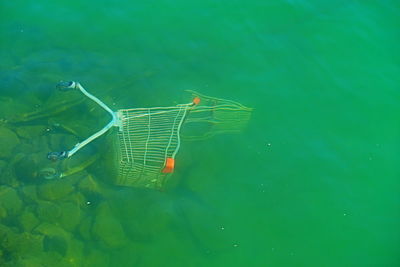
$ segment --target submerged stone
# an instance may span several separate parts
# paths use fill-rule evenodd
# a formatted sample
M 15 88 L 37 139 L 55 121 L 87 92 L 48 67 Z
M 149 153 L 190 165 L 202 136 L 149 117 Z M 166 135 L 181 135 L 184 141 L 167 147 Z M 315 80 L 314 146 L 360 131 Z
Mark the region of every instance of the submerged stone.
M 20 142 L 17 136 L 13 131 L 9 129 L 4 127 L 0 127 L 0 141 L 1 139 L 0 146 L 0 158 L 10 158 L 14 149 L 19 143 Z
M 29 255 L 34 255 L 42 250 L 42 245 L 43 237 L 40 235 L 35 235 L 30 233 L 24 232 L 20 234 L 16 234 L 7 238 L 7 250 L 12 253 L 15 254 L 15 257 L 21 257 Z
M 68 179 L 55 179 L 57 180 L 48 181 L 38 187 L 38 194 L 40 198 L 47 200 L 55 200 L 60 199 L 66 196 L 71 193 L 74 189 L 74 187 Z
M 1 245 L 3 241 L 6 237 L 7 239 L 7 236 L 15 234 L 15 233 L 14 229 L 11 228 L 7 226 L 0 223 L 0 237 Z
M 26 202 L 36 202 L 38 201 L 37 192 L 37 187 L 34 185 L 27 185 L 22 188 L 23 197 Z
M 36 209 L 36 212 L 38 217 L 41 221 L 54 223 L 58 221 L 61 216 L 62 212 L 59 206 L 55 203 L 47 201 L 38 201 L 38 205 Z
M 81 193 L 76 191 L 63 198 L 62 200 L 66 202 L 70 202 L 75 204 L 79 206 L 82 210 L 88 207 L 90 207 L 91 206 L 87 204 L 89 203 L 90 204 L 92 203 L 87 201 L 85 196 Z
M 18 155 L 18 159 L 13 166 L 15 171 L 15 174 L 19 181 L 28 182 L 36 182 L 38 177 L 38 163 L 36 159 L 31 155 L 27 156 L 22 153 L 21 153 L 19 154 Z
M 85 267 L 90 267 L 94 266 L 99 267 L 105 267 L 110 266 L 109 259 L 109 257 L 107 253 L 102 253 L 104 252 L 95 249 L 91 249 L 90 251 L 85 257 L 83 265 Z
M 143 259 L 139 253 L 140 253 L 139 249 L 143 247 L 139 247 L 137 243 L 132 242 L 128 242 L 123 248 L 119 249 L 112 253 L 111 258 L 111 262 L 116 263 L 122 263 L 126 266 L 135 266 L 142 265 L 141 260 Z M 165 266 L 165 264 L 161 264 L 160 266 Z M 152 266 L 150 265 L 144 265 L 142 266 Z
M 215 254 L 225 250 L 228 247 L 235 243 L 231 236 L 229 236 L 229 231 L 224 230 L 223 226 L 219 225 L 220 219 L 217 215 L 204 208 L 187 206 L 182 212 L 181 215 L 181 223 L 180 228 L 191 226 L 188 230 L 188 234 L 190 234 L 194 244 L 196 244 L 198 250 L 205 252 L 209 254 Z
M 102 191 L 100 186 L 98 182 L 90 175 L 86 175 L 79 183 L 78 186 L 79 190 L 88 194 L 101 194 Z
M 2 175 L 7 165 L 7 162 L 3 160 L 0 160 L 0 177 Z
M 63 228 L 69 231 L 71 231 L 75 230 L 81 219 L 82 213 L 81 208 L 80 210 L 79 204 L 75 203 L 67 202 L 65 202 L 60 204 L 60 208 L 62 212 L 61 218 L 60 219 L 60 223 Z
M 76 239 L 68 232 L 67 232 L 62 228 L 57 225 L 53 224 L 45 223 L 41 223 L 34 231 L 44 236 L 43 241 L 43 251 L 50 255 L 58 255 L 62 257 L 61 262 L 60 261 L 54 265 L 43 264 L 45 266 L 82 266 L 84 246 L 82 242 Z
M 42 250 L 42 236 L 24 232 L 23 233 L 19 233 L 13 228 L 8 227 L 4 225 L 0 224 L 0 250 L 3 254 L 3 256 L 0 260 L 4 259 L 4 254 L 6 257 L 7 263 L 10 263 L 10 266 L 16 266 L 11 263 L 21 258 L 29 257 L 38 253 Z
M 79 240 L 72 238 L 71 237 L 70 241 L 66 255 L 64 258 L 66 262 L 70 263 L 70 266 L 82 266 L 82 263 L 84 259 L 84 256 L 86 256 L 84 252 L 84 244 Z
M 1 206 L 0 207 L 0 219 L 6 218 L 7 216 L 7 212 L 5 208 Z
M 21 211 L 23 202 L 22 201 L 19 197 L 18 194 L 15 189 L 12 188 L 7 186 L 0 186 L 0 206 L 4 208 L 7 212 L 8 216 L 14 216 L 18 214 Z
M 21 227 L 25 232 L 29 232 L 37 226 L 40 222 L 33 212 L 31 212 L 27 210 L 26 210 L 20 215 L 18 220 Z
M 91 240 L 92 235 L 91 237 L 92 220 L 91 216 L 86 216 L 81 222 L 79 226 L 79 233 L 84 240 Z
M 170 225 L 174 210 L 173 203 L 165 196 L 153 192 L 143 196 L 142 198 L 135 198 L 131 195 L 128 197 L 118 200 L 115 199 L 111 202 L 113 209 L 118 210 L 124 227 L 124 229 L 128 236 L 134 240 L 149 240 L 157 238 L 161 233 L 165 232 Z
M 68 233 L 63 229 L 53 224 L 47 223 L 43 223 L 36 227 L 35 232 L 40 234 L 44 236 L 43 245 L 44 251 L 49 252 L 55 252 L 63 256 L 66 255 L 67 251 L 69 248 L 71 238 L 69 233 Z
M 32 139 L 41 135 L 45 133 L 46 131 L 46 126 L 42 125 L 30 125 L 26 126 L 21 126 L 16 129 L 16 132 L 19 137 L 27 139 Z
M 112 212 L 108 203 L 103 202 L 98 206 L 96 217 L 93 223 L 92 229 L 92 233 L 94 237 L 107 247 L 113 248 L 117 248 L 122 246 L 127 242 L 122 226 Z
M 62 237 L 63 236 L 55 235 L 44 236 L 43 245 L 44 251 L 53 251 L 58 253 L 63 256 L 65 256 L 66 252 L 67 252 L 68 246 L 67 240 Z
M 51 134 L 49 137 L 49 141 L 50 149 L 54 151 L 63 151 L 61 150 L 66 148 L 64 147 L 73 147 L 78 141 L 76 137 L 72 135 L 68 134 Z

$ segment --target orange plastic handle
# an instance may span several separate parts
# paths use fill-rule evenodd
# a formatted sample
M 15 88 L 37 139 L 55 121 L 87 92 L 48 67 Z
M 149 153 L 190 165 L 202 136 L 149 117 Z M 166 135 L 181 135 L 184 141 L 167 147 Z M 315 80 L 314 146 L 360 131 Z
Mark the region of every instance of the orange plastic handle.
M 172 173 L 174 170 L 174 166 L 175 162 L 174 158 L 166 158 L 165 166 L 164 167 L 162 171 L 162 173 Z

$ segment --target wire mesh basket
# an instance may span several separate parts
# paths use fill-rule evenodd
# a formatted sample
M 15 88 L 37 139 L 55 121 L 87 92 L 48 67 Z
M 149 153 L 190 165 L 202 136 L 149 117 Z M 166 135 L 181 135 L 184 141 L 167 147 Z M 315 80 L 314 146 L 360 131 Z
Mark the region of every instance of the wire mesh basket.
M 121 109 L 114 112 L 100 100 L 88 92 L 78 82 L 61 82 L 58 87 L 62 90 L 78 90 L 98 104 L 111 115 L 111 120 L 106 126 L 85 140 L 75 145 L 71 150 L 59 152 L 50 152 L 47 157 L 52 160 L 57 160 L 71 157 L 82 148 L 114 127 L 116 128 L 113 145 L 115 175 L 112 179 L 116 185 L 161 189 L 165 184 L 168 178 L 175 168 L 175 159 L 181 145 L 181 139 L 195 140 L 202 139 L 224 132 L 237 132 L 243 129 L 251 115 L 251 109 L 233 101 L 215 98 L 203 95 L 193 91 L 188 91 L 192 96 L 191 102 L 167 107 Z M 182 134 L 182 127 L 187 128 L 186 134 Z

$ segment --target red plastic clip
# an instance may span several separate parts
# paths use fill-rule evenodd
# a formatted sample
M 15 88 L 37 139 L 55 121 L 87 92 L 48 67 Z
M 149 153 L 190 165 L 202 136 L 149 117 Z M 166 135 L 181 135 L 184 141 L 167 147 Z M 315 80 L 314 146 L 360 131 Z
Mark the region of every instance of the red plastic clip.
M 174 170 L 174 166 L 175 162 L 174 158 L 166 158 L 165 166 L 164 167 L 162 171 L 162 173 L 172 173 Z
M 198 105 L 201 101 L 200 97 L 195 97 L 193 100 L 193 104 L 196 105 Z

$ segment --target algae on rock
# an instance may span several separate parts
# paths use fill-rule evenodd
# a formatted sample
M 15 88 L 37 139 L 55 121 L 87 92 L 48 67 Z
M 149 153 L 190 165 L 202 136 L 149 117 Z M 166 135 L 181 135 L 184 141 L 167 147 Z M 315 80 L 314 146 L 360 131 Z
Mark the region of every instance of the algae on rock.
M 60 217 L 61 217 L 62 212 L 60 208 L 56 203 L 48 201 L 38 201 L 38 204 L 36 208 L 36 212 L 38 217 L 41 221 L 46 222 L 54 223 L 58 222 Z
M 112 248 L 120 248 L 127 242 L 124 231 L 121 224 L 114 216 L 108 203 L 104 202 L 98 206 L 96 217 L 93 223 L 92 229 L 92 233 L 94 237 L 107 247 Z
M 37 187 L 34 185 L 27 185 L 22 188 L 23 197 L 26 202 L 36 202 L 38 201 L 37 192 Z
M 12 155 L 14 148 L 20 143 L 19 139 L 15 133 L 11 130 L 5 127 L 1 126 L 0 127 L 0 141 L 1 139 L 0 146 L 0 158 L 10 158 Z
M 19 217 L 18 221 L 22 229 L 26 232 L 31 232 L 40 222 L 33 212 L 31 212 L 25 209 L 24 211 Z
M 15 189 L 12 188 L 7 186 L 0 186 L 0 206 L 4 208 L 7 212 L 8 216 L 14 216 L 18 214 L 21 211 L 23 202 L 22 201 L 19 197 L 18 194 Z
M 62 214 L 59 221 L 60 225 L 66 230 L 71 232 L 74 231 L 77 226 L 80 222 L 82 214 L 80 207 L 77 203 L 67 202 L 60 203 Z
M 55 180 L 47 181 L 46 182 L 39 186 L 38 187 L 38 194 L 40 198 L 51 201 L 60 199 L 66 196 L 71 193 L 74 189 L 74 187 L 71 183 L 71 180 L 67 179 L 59 179 Z
M 94 179 L 92 175 L 87 175 L 79 182 L 78 186 L 79 190 L 88 194 L 101 194 L 103 190 L 102 189 L 100 184 Z
M 39 136 L 45 133 L 46 131 L 46 127 L 43 125 L 29 125 L 25 126 L 21 126 L 16 129 L 16 134 L 21 138 L 27 139 L 30 140 Z
M 73 238 L 73 236 L 62 228 L 56 225 L 47 223 L 41 223 L 34 231 L 41 234 L 44 236 L 43 244 L 43 248 L 45 252 L 50 253 L 55 253 L 63 257 L 61 259 L 62 263 L 67 263 L 72 264 L 66 266 L 80 266 L 80 264 L 83 260 L 83 249 L 84 247 L 82 242 L 78 240 Z
M 43 247 L 42 246 L 43 236 L 27 233 L 28 232 L 19 233 L 14 229 L 1 224 L 0 225 L 0 250 L 7 255 L 8 261 L 18 260 L 17 259 L 31 256 L 42 251 Z
M 3 160 L 0 160 L 0 176 L 1 176 L 3 172 L 7 165 L 7 162 Z
M 92 266 L 101 267 L 106 267 L 110 266 L 110 263 L 109 256 L 105 253 L 101 251 L 95 249 L 91 249 L 89 253 L 85 256 L 83 264 L 84 267 L 94 267 Z
M 71 236 L 70 234 L 60 227 L 57 226 L 53 224 L 47 223 L 43 223 L 36 227 L 34 232 L 41 234 L 44 236 L 44 251 L 53 251 L 58 253 L 61 255 L 65 255 L 69 247 Z
M 86 216 L 86 217 L 82 219 L 80 224 L 79 227 L 79 233 L 82 238 L 82 239 L 87 240 L 91 240 L 92 236 L 91 237 L 92 220 L 91 216 Z

